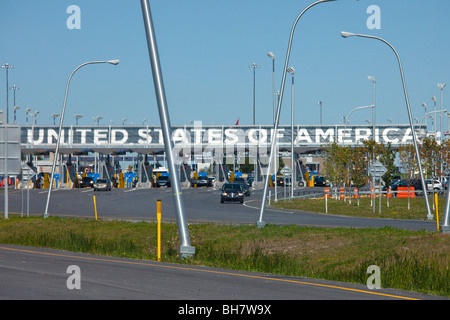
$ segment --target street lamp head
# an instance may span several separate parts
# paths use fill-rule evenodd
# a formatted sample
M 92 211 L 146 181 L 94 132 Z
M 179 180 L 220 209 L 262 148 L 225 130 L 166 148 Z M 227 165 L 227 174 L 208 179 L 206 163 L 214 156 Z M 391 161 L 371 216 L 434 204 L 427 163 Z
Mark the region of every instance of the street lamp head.
M 445 88 L 446 84 L 444 83 L 438 83 L 437 86 L 442 90 Z
M 433 95 L 432 99 L 435 103 L 436 101 L 436 97 L 434 96 Z
M 368 79 L 372 81 L 372 82 L 376 82 L 376 78 L 372 76 L 368 76 Z
M 118 60 L 112 60 L 106 61 L 109 63 L 114 65 L 118 65 L 120 61 L 121 60 L 116 59 Z
M 348 32 L 343 31 L 341 32 L 340 33 L 343 38 L 346 38 L 351 37 L 356 35 L 356 34 Z
M 422 105 L 424 108 L 428 108 L 427 107 L 426 103 L 422 103 Z
M 271 59 L 275 59 L 275 56 L 270 50 L 267 54 L 267 56 L 271 58 Z
M 21 108 L 18 106 L 14 106 L 14 110 L 19 110 Z
M 293 75 L 295 74 L 295 69 L 293 67 L 289 67 L 288 66 L 287 71 Z

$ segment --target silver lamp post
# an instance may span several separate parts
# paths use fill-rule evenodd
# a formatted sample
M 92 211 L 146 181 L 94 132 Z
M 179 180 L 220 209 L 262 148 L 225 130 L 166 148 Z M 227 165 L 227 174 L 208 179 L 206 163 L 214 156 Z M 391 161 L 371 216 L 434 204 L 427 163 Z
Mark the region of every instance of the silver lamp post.
M 444 83 L 438 83 L 437 85 L 441 92 L 441 106 L 440 123 L 440 128 L 441 134 L 440 139 L 441 145 L 443 140 L 443 135 L 442 118 L 443 100 L 443 89 L 445 88 L 446 84 Z M 442 165 L 442 162 L 441 163 Z
M 17 110 L 21 109 L 20 108 L 20 107 L 15 105 L 14 108 L 14 124 L 17 124 L 16 118 L 16 114 Z
M 254 63 L 248 67 L 252 69 L 253 69 L 253 125 L 255 125 L 255 118 L 256 108 L 255 104 L 256 84 L 255 86 L 256 70 L 258 68 L 260 68 L 260 66 L 255 63 Z
M 275 84 L 275 56 L 271 51 L 267 53 L 267 56 L 272 59 L 272 74 L 273 92 L 273 121 L 275 122 L 276 97 Z
M 93 117 L 93 121 L 94 120 L 96 125 L 99 126 L 99 120 L 103 119 L 103 117 L 101 116 L 95 116 L 97 117 Z
M 59 118 L 60 116 L 60 114 L 53 113 L 52 116 L 53 120 L 53 124 L 55 127 L 56 123 L 55 122 L 56 118 Z
M 374 36 L 345 32 L 341 32 L 342 37 L 346 38 L 354 36 L 372 39 L 378 40 L 386 44 L 392 49 L 396 56 L 398 62 L 403 88 L 406 104 L 408 116 L 409 118 L 414 147 L 415 149 L 418 167 L 421 180 L 422 187 L 424 191 L 425 197 L 424 195 L 426 205 L 427 213 L 427 218 L 431 220 L 433 217 L 430 206 L 428 196 L 426 196 L 427 187 L 425 182 L 422 168 L 420 155 L 417 142 L 417 139 L 412 118 L 406 87 L 403 71 L 399 55 L 393 46 L 385 40 L 381 38 Z
M 294 167 L 295 169 L 294 162 L 294 80 L 295 70 L 292 66 L 287 69 L 287 71 L 291 74 L 292 78 L 291 99 L 291 186 L 290 190 L 291 196 L 292 198 L 294 195 Z
M 426 103 L 422 103 L 422 107 L 426 108 L 425 109 L 425 116 L 427 113 L 427 104 Z M 427 129 L 427 123 L 425 123 L 426 127 Z
M 322 111 L 323 101 L 319 101 L 319 104 L 318 102 L 320 109 L 320 125 L 322 125 Z
M 13 90 L 13 104 L 15 109 L 16 103 L 16 91 L 20 89 L 18 86 L 14 85 L 13 86 L 9 88 L 12 90 Z
M 179 249 L 180 257 L 187 258 L 195 254 L 195 247 L 190 245 L 189 234 L 184 213 L 184 206 L 178 171 L 176 165 L 173 153 L 173 143 L 171 134 L 172 132 L 164 86 L 157 45 L 155 32 L 153 26 L 153 21 L 150 7 L 149 0 L 141 0 L 141 5 L 146 35 L 150 61 L 152 69 L 153 79 L 160 119 L 163 138 L 168 164 L 173 195 L 177 216 L 177 221 L 181 245 Z
M 40 113 L 39 110 L 37 110 L 33 113 L 32 117 L 33 115 L 33 124 L 36 125 L 37 123 L 37 115 Z
M 99 64 L 108 63 L 114 65 L 119 64 L 120 60 L 111 60 L 107 61 L 95 61 L 87 62 L 82 64 L 76 68 L 74 70 L 69 77 L 66 87 L 64 101 L 61 114 L 59 128 L 58 133 L 58 137 L 56 145 L 52 167 L 50 182 L 47 199 L 44 215 L 44 218 L 47 218 L 49 216 L 48 211 L 49 204 L 51 195 L 54 176 L 55 168 L 59 150 L 61 134 L 64 118 L 65 112 L 68 93 L 70 82 L 72 78 L 76 71 L 83 67 L 87 65 L 94 64 Z
M 77 127 L 79 123 L 79 119 L 83 117 L 83 115 L 79 114 L 75 114 L 74 116 L 76 120 L 76 123 Z
M 15 68 L 7 63 L 5 65 L 1 66 L 1 68 L 6 70 L 6 113 L 7 111 L 6 118 L 6 124 L 10 123 L 9 122 L 9 94 L 8 90 L 9 86 L 8 80 L 9 82 L 9 77 L 8 72 L 9 74 L 9 69 L 11 69 Z
M 372 122 L 373 130 L 372 137 L 373 135 L 373 140 L 376 141 L 375 128 L 375 94 L 376 82 L 377 82 L 375 77 L 371 76 L 368 76 L 368 78 L 373 84 L 373 101 L 372 106 L 373 104 L 372 113 Z
M 31 108 L 26 108 L 25 112 L 26 110 L 26 123 L 28 126 L 28 115 L 31 110 Z
M 279 120 L 284 90 L 287 70 L 288 66 L 294 32 L 297 24 L 300 19 L 304 13 L 312 7 L 318 4 L 328 2 L 335 1 L 337 0 L 321 0 L 313 3 L 306 7 L 297 17 L 293 24 L 290 35 L 287 51 L 285 63 L 280 91 L 280 95 L 277 108 L 273 131 L 275 135 L 277 131 L 278 127 Z M 266 179 L 264 183 L 264 189 L 263 193 L 259 219 L 257 222 L 257 227 L 265 227 L 265 222 L 263 221 L 263 217 L 269 182 L 269 179 Z M 269 173 L 272 166 L 274 153 L 275 152 L 274 148 L 276 140 L 276 137 L 274 137 L 271 142 L 271 146 L 268 167 L 268 171 Z

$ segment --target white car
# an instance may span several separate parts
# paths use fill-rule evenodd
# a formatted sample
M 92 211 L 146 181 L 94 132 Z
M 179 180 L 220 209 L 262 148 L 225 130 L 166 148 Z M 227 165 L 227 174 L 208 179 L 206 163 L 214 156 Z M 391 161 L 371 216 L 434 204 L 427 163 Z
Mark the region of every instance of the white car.
M 425 180 L 427 186 L 427 190 L 430 191 L 434 191 L 440 194 L 444 192 L 444 188 L 442 184 L 439 180 L 433 179 L 434 180 L 428 179 Z

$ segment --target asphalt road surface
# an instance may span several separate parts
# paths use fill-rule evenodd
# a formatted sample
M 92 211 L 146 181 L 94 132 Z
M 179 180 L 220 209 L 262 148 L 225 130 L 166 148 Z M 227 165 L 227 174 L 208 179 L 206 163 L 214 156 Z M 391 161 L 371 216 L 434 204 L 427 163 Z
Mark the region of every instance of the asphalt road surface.
M 160 189 L 114 189 L 110 191 L 94 191 L 90 189 L 54 190 L 51 195 L 48 213 L 53 216 L 76 217 L 89 217 L 93 218 L 95 214 L 93 196 L 96 196 L 97 214 L 99 219 L 116 219 L 156 221 L 156 200 L 162 200 L 162 220 L 176 222 L 176 215 L 171 188 Z M 245 203 L 220 203 L 220 191 L 215 188 L 190 188 L 183 191 L 186 219 L 188 223 L 211 222 L 238 224 L 255 224 L 259 219 L 262 194 L 262 190 L 252 190 L 251 196 L 245 198 Z M 424 213 L 424 220 L 412 220 L 380 219 L 357 217 L 350 217 L 326 214 L 322 214 L 300 211 L 279 210 L 267 206 L 262 220 L 268 224 L 277 224 L 281 225 L 292 224 L 303 226 L 336 227 L 377 228 L 388 226 L 402 229 L 436 231 L 436 225 L 434 221 L 426 220 L 426 213 Z M 14 190 L 9 190 L 9 213 L 27 215 L 27 211 L 31 216 L 43 215 L 47 199 L 47 190 L 36 189 L 28 191 Z M 0 200 L 0 210 L 4 211 L 4 202 Z
M 149 261 L 140 261 L 90 255 L 46 249 L 28 248 L 0 245 L 0 299 L 131 299 L 174 300 L 245 300 L 348 299 L 436 299 L 436 297 L 385 289 L 371 290 L 362 285 L 354 285 L 325 281 L 198 267 L 168 264 Z M 156 200 L 162 200 L 162 215 L 164 221 L 176 221 L 172 189 L 115 189 L 110 192 L 95 192 L 91 189 L 53 190 L 48 214 L 63 217 L 94 217 L 94 196 L 96 196 L 98 219 L 120 219 L 140 221 L 156 221 Z M 234 203 L 220 204 L 220 191 L 213 188 L 183 189 L 187 223 L 212 222 L 238 224 L 255 224 L 259 219 L 259 210 L 261 202 L 261 190 L 252 191 L 251 197 L 246 197 L 244 204 Z M 414 230 L 435 230 L 435 221 L 414 221 L 347 217 L 296 211 L 277 210 L 266 206 L 263 221 L 273 224 L 293 224 L 303 226 L 374 228 L 389 226 Z M 9 194 L 9 214 L 20 214 L 34 216 L 43 216 L 47 197 L 47 190 L 29 190 L 11 190 Z M 72 265 L 79 266 L 81 289 L 69 289 L 66 284 L 70 275 L 66 269 Z M 2 201 L 0 210 L 4 210 Z
M 136 260 L 84 254 L 49 249 L 4 245 L 0 245 L 0 300 L 12 299 L 31 300 L 100 299 L 111 300 L 122 299 L 180 300 L 222 300 L 231 305 L 233 300 L 246 300 L 253 304 L 268 300 L 347 300 L 373 300 L 438 299 L 442 298 L 397 290 L 383 289 L 369 289 L 365 286 L 318 280 L 210 268 L 204 267 L 162 263 L 152 261 Z M 173 310 L 166 310 L 165 315 L 176 312 L 179 306 L 184 306 L 185 302 L 176 303 Z M 275 316 L 277 311 L 275 306 L 269 311 Z M 214 314 L 222 316 L 222 308 Z

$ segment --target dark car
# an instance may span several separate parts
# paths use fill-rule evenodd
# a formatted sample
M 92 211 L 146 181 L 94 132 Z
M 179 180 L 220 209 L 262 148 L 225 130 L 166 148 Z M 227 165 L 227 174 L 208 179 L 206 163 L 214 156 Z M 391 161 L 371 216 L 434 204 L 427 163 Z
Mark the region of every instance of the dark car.
M 226 201 L 239 201 L 241 204 L 244 203 L 244 189 L 243 184 L 237 183 L 226 183 L 222 186 L 221 197 L 221 203 L 223 203 Z
M 314 179 L 314 186 L 326 187 L 326 179 L 322 176 L 315 176 Z
M 171 185 L 170 181 L 170 177 L 168 176 L 161 176 L 157 179 L 156 183 L 156 187 L 170 187 Z
M 111 191 L 112 187 L 112 183 L 111 180 L 102 178 L 98 178 L 94 185 L 93 184 L 94 191 L 100 190 Z
M 93 177 L 86 176 L 88 177 L 82 177 L 80 184 L 80 188 L 84 188 L 88 187 L 89 188 L 93 188 L 94 184 L 94 180 Z
M 250 196 L 250 192 L 249 188 L 250 188 L 247 182 L 244 178 L 234 178 L 236 179 L 232 182 L 242 184 L 244 188 L 244 195 L 246 196 Z

